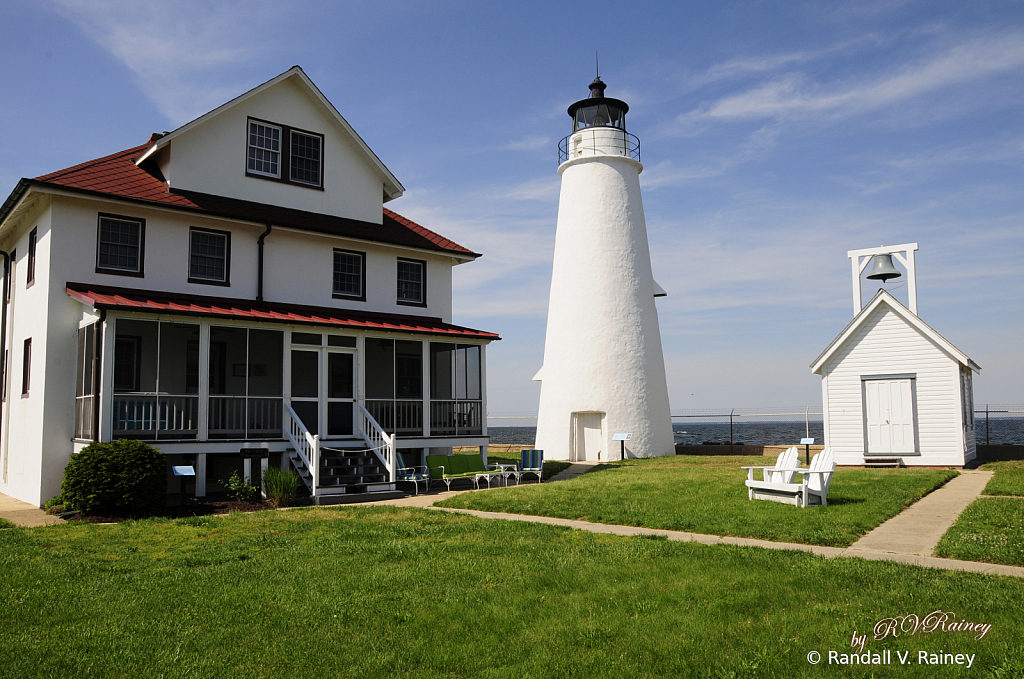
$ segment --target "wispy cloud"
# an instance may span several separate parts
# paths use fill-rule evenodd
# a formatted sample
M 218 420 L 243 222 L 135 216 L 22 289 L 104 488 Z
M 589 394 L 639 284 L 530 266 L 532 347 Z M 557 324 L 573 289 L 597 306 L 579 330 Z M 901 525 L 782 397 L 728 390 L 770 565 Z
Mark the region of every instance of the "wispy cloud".
M 1024 65 L 1024 33 L 1010 33 L 968 41 L 874 79 L 851 83 L 820 83 L 801 73 L 789 73 L 737 94 L 730 95 L 703 107 L 680 116 L 678 122 L 691 122 L 695 120 L 723 120 L 794 119 L 825 116 L 843 117 L 885 107 L 940 90 L 997 74 L 1021 70 Z
M 54 0 L 56 11 L 74 23 L 91 39 L 132 71 L 144 93 L 176 127 L 230 99 L 252 84 L 239 78 L 245 67 L 259 60 L 266 34 L 287 7 L 267 0 L 235 0 L 213 3 L 196 0 L 165 2 L 157 0 Z

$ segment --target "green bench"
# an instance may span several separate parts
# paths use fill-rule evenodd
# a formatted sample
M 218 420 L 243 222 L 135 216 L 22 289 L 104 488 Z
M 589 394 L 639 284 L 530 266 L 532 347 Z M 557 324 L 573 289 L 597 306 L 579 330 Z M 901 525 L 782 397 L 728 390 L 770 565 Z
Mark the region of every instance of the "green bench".
M 431 483 L 438 481 L 444 482 L 449 490 L 452 481 L 460 479 L 466 479 L 471 481 L 475 489 L 479 488 L 478 484 L 482 480 L 486 481 L 489 488 L 491 479 L 495 477 L 506 477 L 507 473 L 499 469 L 494 465 L 489 469 L 483 462 L 482 456 L 478 454 L 434 455 L 427 455 L 426 460 Z

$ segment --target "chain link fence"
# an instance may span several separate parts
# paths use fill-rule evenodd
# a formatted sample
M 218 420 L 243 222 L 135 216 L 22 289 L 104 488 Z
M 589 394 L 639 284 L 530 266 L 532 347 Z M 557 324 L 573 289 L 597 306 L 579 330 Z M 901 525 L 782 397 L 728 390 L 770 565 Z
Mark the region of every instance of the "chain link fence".
M 819 445 L 823 440 L 823 420 L 820 406 L 797 407 L 726 408 L 718 409 L 676 410 L 672 414 L 675 443 L 682 445 L 753 445 L 757 446 L 794 445 L 804 438 L 813 437 Z
M 979 445 L 1024 445 L 1024 405 L 1016 404 L 987 404 L 984 406 L 976 405 L 975 416 L 975 422 L 976 440 Z
M 673 428 L 675 443 L 683 445 L 751 445 L 755 446 L 794 445 L 802 438 L 813 437 L 818 445 L 824 442 L 821 406 L 732 408 L 677 410 L 672 412 Z M 1024 405 L 988 404 L 977 407 L 975 414 L 976 440 L 978 445 L 1024 445 Z M 488 425 L 492 443 L 533 444 L 536 430 L 536 412 L 493 412 L 488 414 Z

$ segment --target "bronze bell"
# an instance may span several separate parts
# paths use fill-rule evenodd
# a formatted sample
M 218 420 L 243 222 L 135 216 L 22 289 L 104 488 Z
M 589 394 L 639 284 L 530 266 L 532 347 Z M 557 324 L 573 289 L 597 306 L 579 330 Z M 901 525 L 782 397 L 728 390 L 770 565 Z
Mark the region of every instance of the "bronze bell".
M 903 275 L 894 267 L 891 254 L 878 254 L 873 256 L 873 268 L 867 276 L 868 279 L 886 281 L 891 278 L 896 278 Z

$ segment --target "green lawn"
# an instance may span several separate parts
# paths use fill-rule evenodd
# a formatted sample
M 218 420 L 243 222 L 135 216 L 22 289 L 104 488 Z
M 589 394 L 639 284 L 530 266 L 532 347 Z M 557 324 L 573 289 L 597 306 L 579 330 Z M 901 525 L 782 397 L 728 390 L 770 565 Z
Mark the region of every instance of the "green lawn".
M 944 536 L 936 548 L 936 556 L 1011 565 L 1024 566 L 1024 499 L 1010 498 L 980 498 L 968 507 Z
M 1024 496 L 1024 461 L 1017 460 L 1015 461 L 994 462 L 983 465 L 981 469 L 993 471 L 995 475 L 986 486 L 983 494 L 996 495 Z
M 1023 676 L 1024 660 L 1020 612 L 1024 606 L 1024 587 L 1019 579 L 924 569 L 887 562 L 823 558 L 801 553 L 601 535 L 521 522 L 490 521 L 432 511 L 388 508 L 300 509 L 184 520 L 151 520 L 107 526 L 80 524 L 0 531 L 0 677 L 526 677 L 856 677 L 879 676 Z M 877 641 L 869 639 L 876 621 L 893 616 L 924 615 L 940 609 L 993 627 L 980 641 L 967 633 L 917 634 Z M 827 665 L 828 650 L 848 653 L 852 633 L 869 634 L 866 651 L 910 651 L 912 664 L 869 668 Z M 940 651 L 975 655 L 973 669 L 918 666 L 917 653 Z M 812 649 L 825 655 L 825 665 L 810 665 L 805 658 Z
M 930 469 L 838 469 L 828 494 L 828 506 L 803 509 L 773 502 L 748 500 L 743 465 L 766 464 L 766 457 L 725 457 L 677 456 L 619 463 L 599 467 L 571 481 L 543 486 L 532 486 L 463 494 L 441 502 L 441 506 L 559 517 L 597 522 L 830 546 L 850 546 L 857 538 L 954 477 L 955 471 Z
M 15 524 L 5 519 L 0 518 L 0 529 L 4 529 L 11 528 L 15 527 Z

